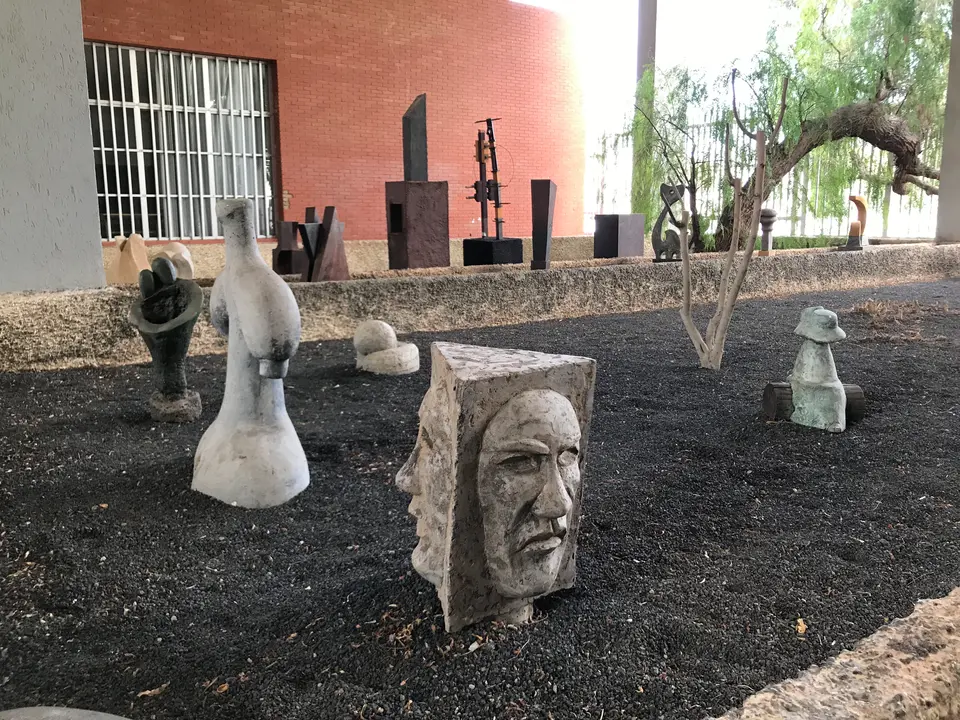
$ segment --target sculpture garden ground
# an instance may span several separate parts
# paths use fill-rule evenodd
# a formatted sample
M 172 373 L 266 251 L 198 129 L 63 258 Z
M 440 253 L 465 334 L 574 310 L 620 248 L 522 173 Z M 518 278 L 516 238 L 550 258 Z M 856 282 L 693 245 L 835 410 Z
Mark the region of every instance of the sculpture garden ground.
M 702 371 L 675 310 L 406 337 L 421 348 L 421 370 L 410 376 L 360 374 L 350 341 L 302 344 L 285 380 L 286 402 L 310 464 L 311 485 L 290 503 L 263 512 L 235 509 L 189 490 L 195 446 L 222 401 L 225 355 L 192 358 L 187 372 L 204 399 L 201 424 L 161 425 L 151 421 L 142 398 L 152 379 L 148 365 L 0 375 L 5 406 L 0 425 L 0 708 L 62 703 L 140 719 L 491 718 L 701 718 L 722 713 L 768 683 L 790 677 L 911 611 L 917 598 L 942 596 L 960 583 L 960 392 L 957 388 L 960 280 L 740 303 L 734 316 L 722 370 Z M 598 359 L 593 424 L 588 450 L 576 588 L 539 603 L 537 622 L 519 629 L 485 624 L 446 635 L 434 588 L 409 567 L 415 527 L 393 478 L 417 439 L 417 410 L 429 381 L 429 341 L 440 340 L 588 356 Z M 833 349 L 841 380 L 864 387 L 867 418 L 836 435 L 760 419 L 760 396 L 766 382 L 786 379 L 801 341 L 793 332 L 802 309 L 813 304 L 836 310 L 849 339 Z

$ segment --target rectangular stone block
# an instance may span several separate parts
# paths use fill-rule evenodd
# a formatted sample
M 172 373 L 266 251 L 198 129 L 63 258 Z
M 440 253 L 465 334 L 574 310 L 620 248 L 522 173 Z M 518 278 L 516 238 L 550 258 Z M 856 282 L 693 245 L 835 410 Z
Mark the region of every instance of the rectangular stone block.
M 531 183 L 532 221 L 532 253 L 531 270 L 537 270 L 548 269 L 550 265 L 550 253 L 552 241 L 552 231 L 557 185 L 550 179 L 533 179 Z
M 437 267 L 446 267 L 450 265 L 449 236 L 448 182 L 444 181 L 434 182 L 403 182 L 385 182 L 386 210 L 389 264 L 390 269 Z
M 644 232 L 645 216 L 641 214 L 599 214 L 595 216 L 594 253 L 594 258 L 610 258 L 639 257 L 644 255 Z
M 413 102 L 404 115 L 402 120 L 403 142 L 404 180 L 407 181 L 428 182 L 427 145 L 426 106 L 426 94 L 421 94 Z
M 519 264 L 523 262 L 523 247 L 522 240 L 518 238 L 504 238 L 499 240 L 495 238 L 472 238 L 463 240 L 463 266 L 510 264 Z
M 418 545 L 413 554 L 413 567 L 437 588 L 447 630 L 451 632 L 487 618 L 498 618 L 505 622 L 522 622 L 531 618 L 534 599 L 574 585 L 584 463 L 592 413 L 596 368 L 594 359 L 442 342 L 432 344 L 432 382 L 420 409 L 420 432 L 415 449 L 397 476 L 398 487 L 413 496 L 409 510 L 417 519 Z

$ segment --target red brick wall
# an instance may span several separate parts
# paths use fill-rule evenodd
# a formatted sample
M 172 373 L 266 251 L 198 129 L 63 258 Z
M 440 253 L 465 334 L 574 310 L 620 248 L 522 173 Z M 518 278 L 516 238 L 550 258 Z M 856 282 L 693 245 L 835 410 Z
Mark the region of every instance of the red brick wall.
M 84 35 L 88 40 L 271 60 L 277 65 L 280 180 L 276 195 L 289 199 L 282 218 L 302 219 L 305 206 L 337 205 L 348 239 L 385 239 L 384 181 L 403 179 L 401 116 L 418 93 L 427 92 L 429 179 L 450 182 L 450 237 L 479 236 L 479 204 L 466 198 L 477 173 L 473 147 L 480 118 L 502 117 L 496 126 L 503 190 L 507 235 L 530 235 L 530 178 L 552 178 L 558 185 L 554 235 L 581 234 L 583 221 L 584 135 L 581 93 L 568 22 L 550 11 L 499 0 L 82 0 Z

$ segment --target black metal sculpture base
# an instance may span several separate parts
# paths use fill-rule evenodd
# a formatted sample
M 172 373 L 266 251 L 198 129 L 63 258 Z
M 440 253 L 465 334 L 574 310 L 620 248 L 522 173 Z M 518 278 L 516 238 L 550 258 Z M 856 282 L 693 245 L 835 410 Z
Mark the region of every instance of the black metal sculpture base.
M 471 238 L 463 240 L 463 256 L 464 266 L 512 264 L 523 264 L 523 244 L 520 238 Z
M 177 279 L 174 265 L 166 258 L 158 258 L 153 262 L 151 270 L 142 270 L 140 276 L 140 288 L 142 297 L 134 302 L 128 314 L 128 322 L 137 329 L 151 354 L 156 390 L 149 399 L 150 416 L 157 422 L 192 422 L 199 418 L 202 408 L 199 394 L 187 388 L 185 372 L 185 361 L 194 326 L 202 308 L 203 292 L 194 281 Z

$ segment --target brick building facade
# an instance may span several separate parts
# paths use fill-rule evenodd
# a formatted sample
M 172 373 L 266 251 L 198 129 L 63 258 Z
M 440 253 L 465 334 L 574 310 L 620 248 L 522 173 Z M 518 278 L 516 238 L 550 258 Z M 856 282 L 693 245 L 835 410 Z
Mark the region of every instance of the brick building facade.
M 477 173 L 473 147 L 480 119 L 496 116 L 504 199 L 507 235 L 530 235 L 530 178 L 552 178 L 558 185 L 555 235 L 580 234 L 583 224 L 584 134 L 581 92 L 568 22 L 553 12 L 505 0 L 248 0 L 81 0 L 84 39 L 91 41 L 270 61 L 276 77 L 276 162 L 273 186 L 277 219 L 301 220 L 306 206 L 337 205 L 348 239 L 385 239 L 384 181 L 403 180 L 401 116 L 418 93 L 427 93 L 429 179 L 450 182 L 450 237 L 479 236 L 479 205 L 466 197 Z

